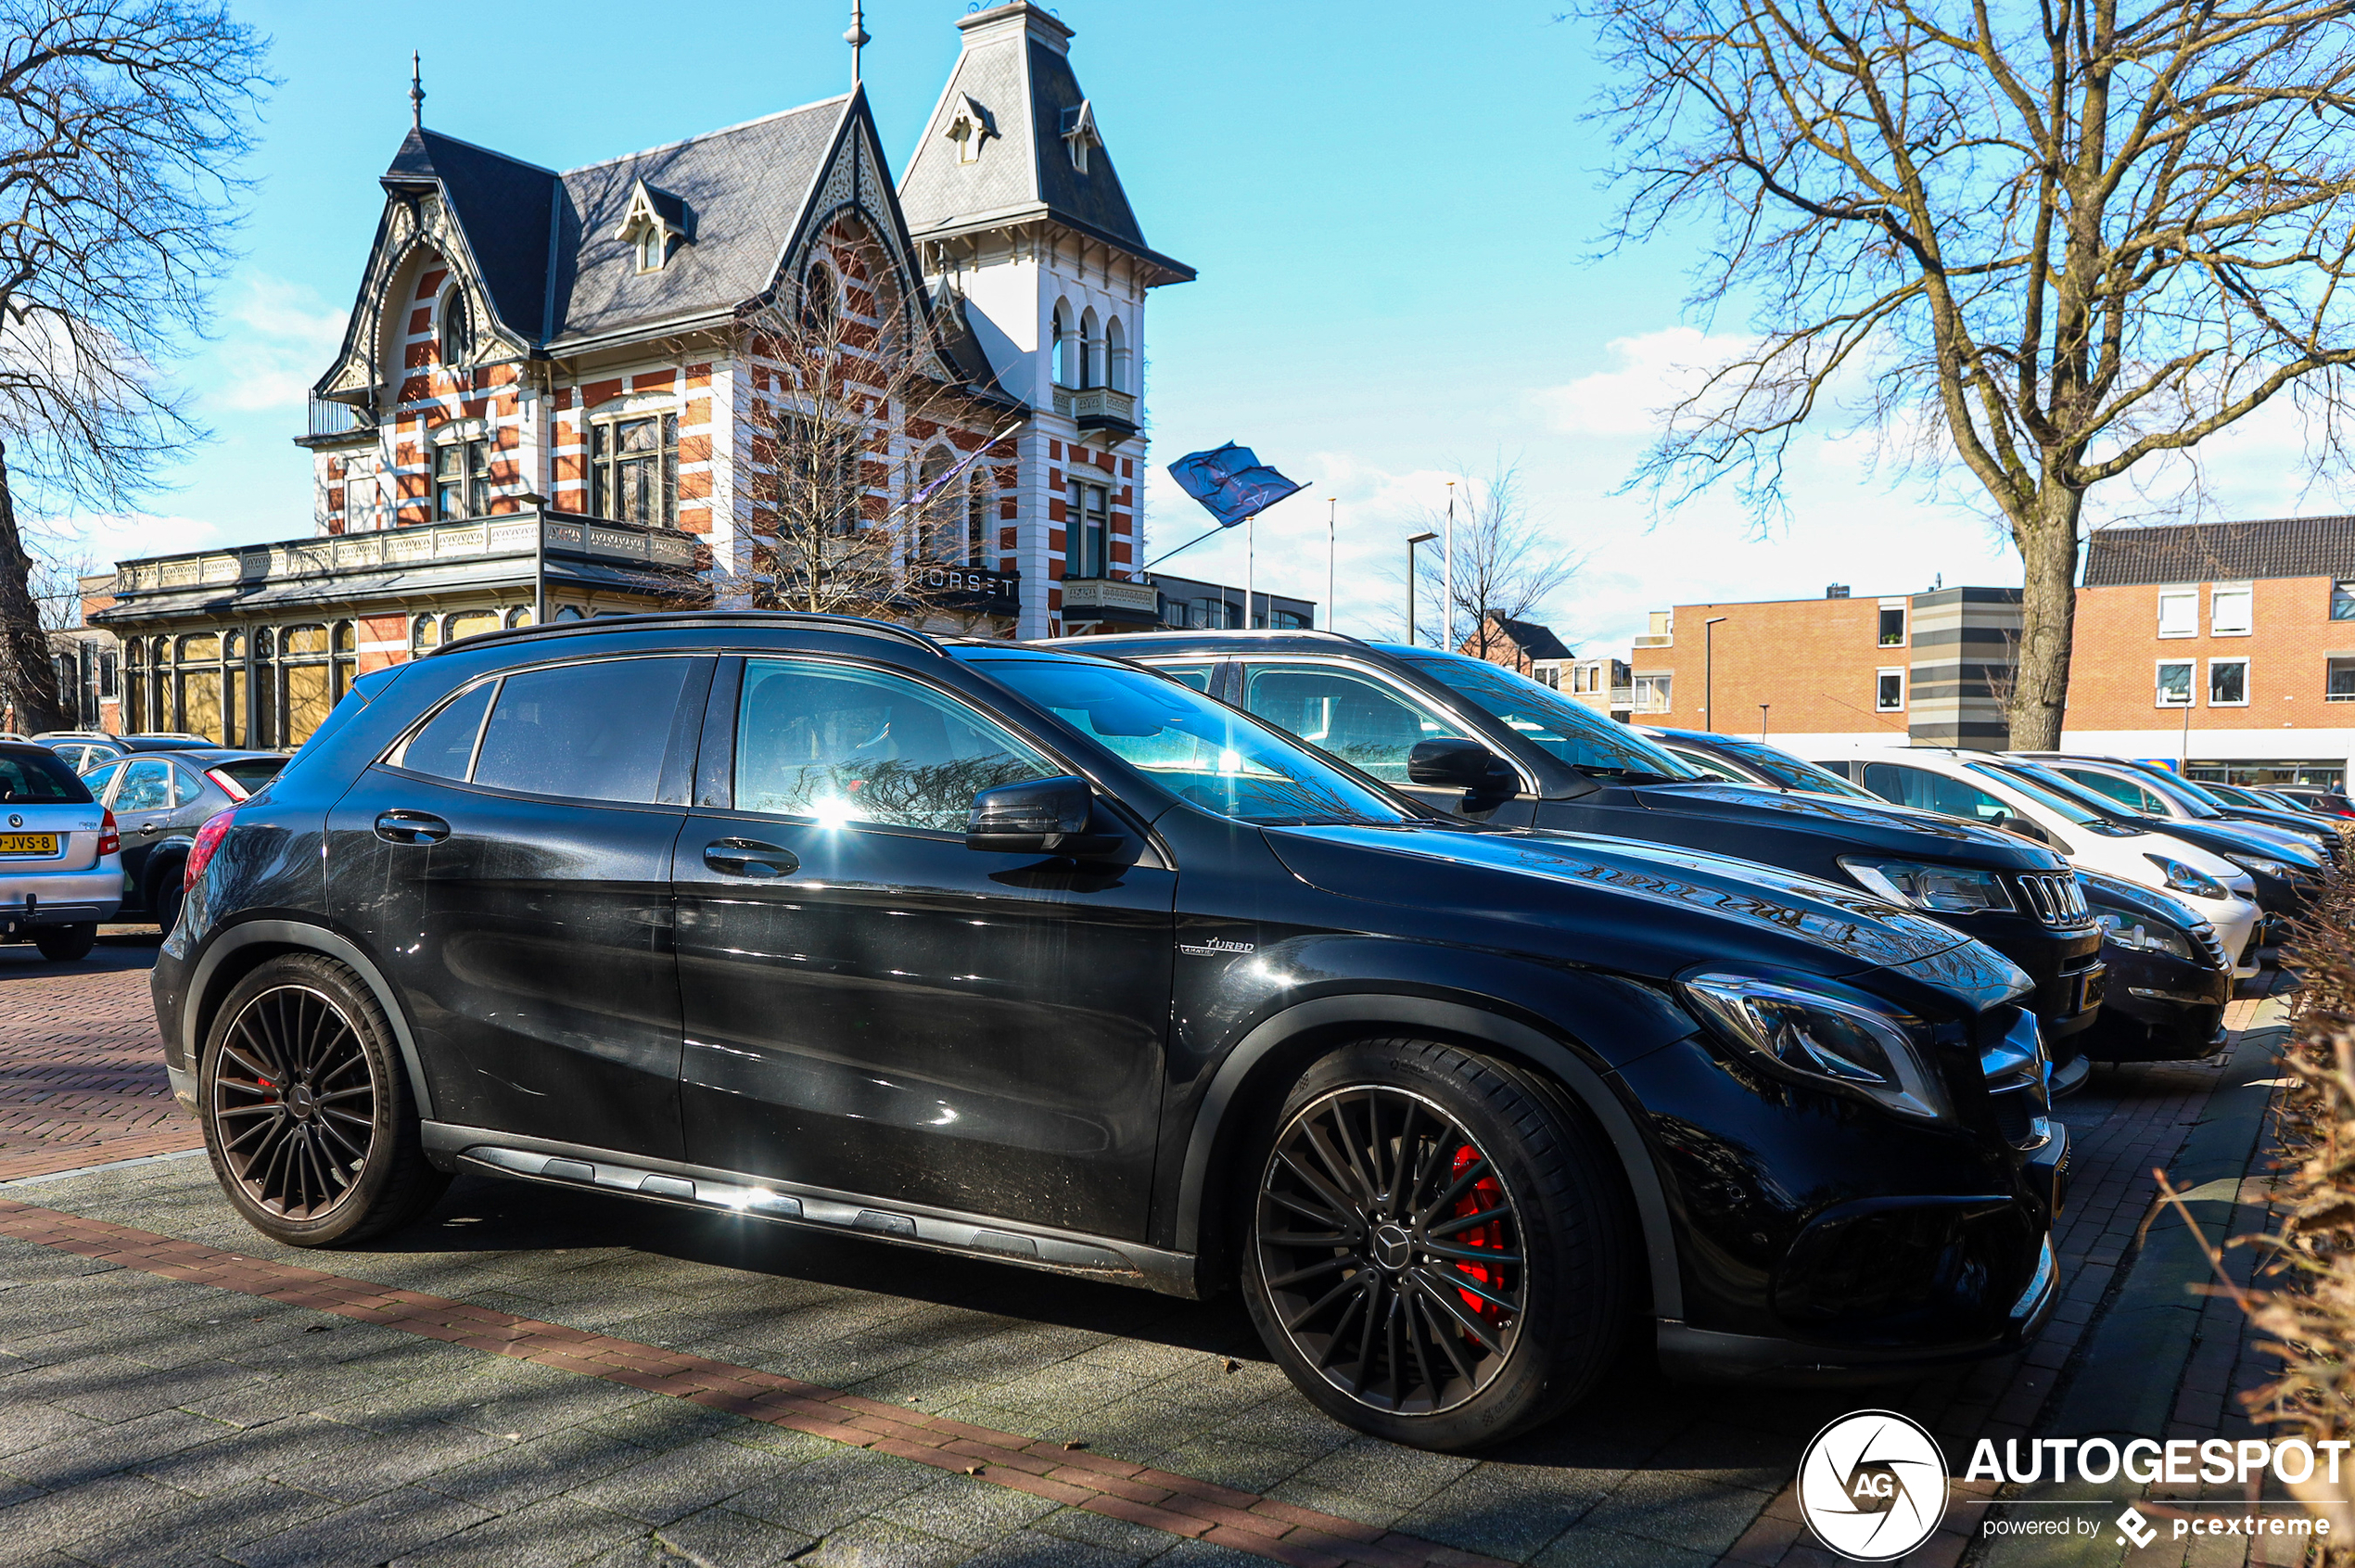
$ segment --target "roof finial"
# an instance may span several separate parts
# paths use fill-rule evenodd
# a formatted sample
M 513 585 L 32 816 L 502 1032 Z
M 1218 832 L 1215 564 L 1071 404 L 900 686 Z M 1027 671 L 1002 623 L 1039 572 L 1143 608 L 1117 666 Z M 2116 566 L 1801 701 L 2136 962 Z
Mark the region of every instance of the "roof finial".
M 861 49 L 872 40 L 863 26 L 862 12 L 862 0 L 852 0 L 852 14 L 851 26 L 843 36 L 852 48 L 853 85 L 858 86 L 861 80 Z
M 413 79 L 409 96 L 413 109 L 413 129 L 422 129 L 422 106 L 426 96 L 421 82 L 421 59 L 417 51 L 413 51 Z

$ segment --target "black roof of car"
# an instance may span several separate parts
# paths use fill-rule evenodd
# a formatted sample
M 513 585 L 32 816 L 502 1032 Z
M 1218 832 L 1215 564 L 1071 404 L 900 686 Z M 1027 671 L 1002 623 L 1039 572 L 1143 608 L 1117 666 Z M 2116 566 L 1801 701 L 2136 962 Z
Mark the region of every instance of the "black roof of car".
M 739 628 L 752 626 L 841 632 L 887 638 L 946 656 L 942 640 L 897 623 L 853 616 L 776 610 L 701 610 L 604 616 L 579 620 L 553 622 L 547 625 L 496 629 L 446 643 L 424 657 L 429 658 L 477 649 L 500 642 L 536 642 L 650 629 Z

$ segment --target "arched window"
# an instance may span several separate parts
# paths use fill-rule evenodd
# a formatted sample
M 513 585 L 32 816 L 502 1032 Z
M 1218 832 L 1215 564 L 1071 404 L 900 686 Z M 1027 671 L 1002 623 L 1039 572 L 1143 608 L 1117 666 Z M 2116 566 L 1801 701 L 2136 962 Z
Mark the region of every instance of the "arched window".
M 465 363 L 473 352 L 474 338 L 471 311 L 463 287 L 453 283 L 442 295 L 438 310 L 439 352 L 440 363 L 453 367 Z
M 528 606 L 510 607 L 506 612 L 505 624 L 510 628 L 528 626 L 534 624 L 534 613 L 532 607 Z
M 412 644 L 414 650 L 424 651 L 438 646 L 439 642 L 439 626 L 437 618 L 430 614 L 416 616 L 413 628 Z
M 968 477 L 965 565 L 984 567 L 991 564 L 996 503 L 995 491 L 989 470 L 986 466 L 977 468 Z
M 1115 391 L 1133 392 L 1135 388 L 1132 382 L 1127 337 L 1123 322 L 1116 315 L 1109 318 L 1105 333 L 1106 363 L 1105 385 Z
M 813 331 L 826 329 L 834 320 L 839 301 L 838 288 L 832 274 L 822 263 L 812 263 L 804 279 L 802 316 L 804 327 Z
M 944 482 L 954 462 L 953 453 L 945 446 L 935 446 L 923 454 L 917 476 L 917 493 L 925 498 L 916 508 L 915 555 L 918 559 L 930 561 L 952 558 L 957 531 L 958 500 L 955 488 Z
M 1051 370 L 1056 385 L 1075 388 L 1078 383 L 1078 362 L 1081 345 L 1074 327 L 1067 305 L 1059 300 L 1054 308 L 1052 319 Z
M 1101 385 L 1101 335 L 1099 318 L 1091 306 L 1082 314 L 1081 326 L 1079 376 L 1076 385 L 1083 388 Z
M 557 621 L 576 621 L 584 618 L 583 612 L 579 606 L 573 605 L 566 605 L 559 607 L 554 613 L 554 619 Z

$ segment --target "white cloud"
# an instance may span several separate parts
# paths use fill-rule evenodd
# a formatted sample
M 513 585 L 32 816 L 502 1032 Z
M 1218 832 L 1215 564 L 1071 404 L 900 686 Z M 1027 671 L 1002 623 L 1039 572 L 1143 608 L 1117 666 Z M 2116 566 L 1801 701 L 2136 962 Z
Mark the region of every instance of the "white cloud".
M 1566 434 L 1594 436 L 1650 435 L 1661 427 L 1663 410 L 1695 388 L 1700 376 L 1746 350 L 1752 340 L 1734 334 L 1705 334 L 1694 328 L 1678 326 L 1611 340 L 1607 347 L 1614 365 L 1556 387 L 1536 389 L 1531 396 L 1553 429 Z
M 348 312 L 326 305 L 312 289 L 266 273 L 248 272 L 236 280 L 222 339 L 212 351 L 208 400 L 226 409 L 247 412 L 299 407 L 342 342 Z
M 211 521 L 185 516 L 151 514 L 79 516 L 66 522 L 37 525 L 44 553 L 58 560 L 86 565 L 90 570 L 108 570 L 118 561 L 215 548 L 229 542 L 222 529 Z

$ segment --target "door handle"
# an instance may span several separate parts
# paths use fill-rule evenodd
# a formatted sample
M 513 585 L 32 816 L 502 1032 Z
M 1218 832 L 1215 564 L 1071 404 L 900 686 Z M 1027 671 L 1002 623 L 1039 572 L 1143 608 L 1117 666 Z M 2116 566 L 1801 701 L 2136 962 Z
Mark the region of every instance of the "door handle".
M 375 820 L 374 830 L 377 837 L 387 842 L 401 845 L 434 844 L 447 838 L 452 831 L 448 822 L 427 813 L 405 810 L 387 810 Z
M 728 838 L 707 845 L 702 853 L 706 865 L 726 874 L 759 879 L 787 876 L 798 871 L 800 863 L 797 857 L 786 848 L 750 839 Z

